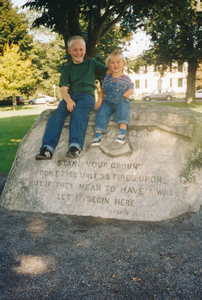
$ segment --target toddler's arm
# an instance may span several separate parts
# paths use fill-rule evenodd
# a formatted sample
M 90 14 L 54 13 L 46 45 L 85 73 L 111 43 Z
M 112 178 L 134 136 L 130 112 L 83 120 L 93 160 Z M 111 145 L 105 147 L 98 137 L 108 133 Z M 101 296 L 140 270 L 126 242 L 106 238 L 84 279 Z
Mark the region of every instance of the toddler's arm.
M 98 110 L 102 103 L 104 96 L 104 90 L 101 89 L 100 93 L 99 94 L 98 99 L 95 104 L 95 107 L 93 107 L 97 110 Z
M 134 91 L 133 89 L 128 89 L 123 95 L 123 97 L 127 98 L 131 97 L 129 96 L 131 95 L 135 92 Z
M 64 86 L 61 87 L 61 92 L 62 98 L 66 101 L 67 105 L 67 109 L 69 112 L 73 112 L 74 108 L 76 105 L 76 104 L 71 98 L 68 92 L 68 87 Z

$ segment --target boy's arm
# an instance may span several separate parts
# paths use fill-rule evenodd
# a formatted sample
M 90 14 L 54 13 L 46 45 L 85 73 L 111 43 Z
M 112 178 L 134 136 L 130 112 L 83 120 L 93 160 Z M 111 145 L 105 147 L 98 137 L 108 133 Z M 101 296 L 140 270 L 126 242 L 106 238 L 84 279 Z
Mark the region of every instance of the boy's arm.
M 98 110 L 102 103 L 104 96 L 104 91 L 102 88 L 99 94 L 98 100 L 96 101 L 94 109 L 95 108 L 97 110 Z
M 62 97 L 65 101 L 67 104 L 67 109 L 69 112 L 73 112 L 74 108 L 76 105 L 76 104 L 71 98 L 68 92 L 68 87 L 64 86 L 62 86 L 61 89 L 61 93 Z
M 109 74 L 113 73 L 112 72 L 110 68 L 109 67 L 106 73 L 106 75 Z
M 106 74 L 110 74 L 111 73 L 106 65 L 103 64 L 94 59 L 91 60 L 94 62 L 95 68 L 95 75 L 98 75 L 102 77 L 105 77 Z

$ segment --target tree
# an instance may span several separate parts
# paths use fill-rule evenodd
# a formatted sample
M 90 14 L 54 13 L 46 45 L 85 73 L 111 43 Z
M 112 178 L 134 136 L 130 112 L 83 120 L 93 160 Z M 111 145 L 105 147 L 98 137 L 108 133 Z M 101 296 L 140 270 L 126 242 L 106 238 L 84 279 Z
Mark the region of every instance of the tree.
M 58 38 L 45 43 L 41 42 L 37 40 L 33 42 L 33 48 L 30 53 L 30 56 L 32 60 L 33 78 L 35 78 L 36 82 L 34 90 L 34 93 L 38 94 L 43 93 L 50 95 L 53 93 L 53 83 L 58 87 L 59 80 L 61 72 L 60 73 L 62 66 L 66 63 L 65 50 L 63 45 L 62 47 L 62 39 Z M 57 96 L 61 95 L 60 94 L 60 90 L 57 89 Z
M 151 39 L 153 42 L 153 49 L 147 55 L 148 58 L 153 58 L 154 64 L 162 66 L 162 71 L 174 61 L 178 61 L 178 65 L 187 62 L 188 64 L 187 90 L 186 97 L 187 104 L 188 103 L 195 101 L 195 93 L 196 73 L 198 65 L 202 58 L 202 14 L 197 9 L 198 2 L 190 0 L 166 0 L 162 1 L 160 0 L 149 11 L 145 20 L 145 13 L 142 18 L 142 27 L 151 35 Z
M 113 0 L 90 0 L 86 1 L 82 0 L 57 0 L 59 1 L 51 0 L 34 0 L 26 3 L 23 7 L 27 7 L 41 11 L 41 16 L 34 21 L 33 26 L 38 26 L 43 25 L 50 28 L 63 36 L 66 48 L 67 48 L 67 39 L 73 35 L 80 35 L 84 37 L 87 42 L 87 56 L 92 57 L 98 45 L 118 22 L 120 25 L 120 32 L 122 36 L 126 37 L 130 36 L 131 31 L 136 31 L 138 20 L 138 15 L 140 12 L 142 7 L 149 7 L 156 0 L 147 0 L 143 1 L 139 0 L 127 0 L 123 1 Z
M 28 33 L 28 24 L 25 15 L 21 13 L 18 13 L 18 11 L 17 7 L 13 8 L 11 3 L 10 0 L 0 0 L 0 33 L 1 31 L 0 40 L 0 53 L 2 53 L 4 45 L 8 42 L 10 46 L 13 42 L 15 44 L 19 44 L 21 48 L 21 51 L 26 51 L 30 49 L 31 41 L 32 43 L 32 38 Z
M 196 89 L 199 90 L 197 89 L 202 89 L 202 64 L 200 63 L 198 68 L 197 69 L 196 84 Z
M 19 52 L 19 46 L 12 44 L 10 47 L 7 42 L 3 49 L 3 54 L 0 54 L 0 79 L 1 83 L 0 90 L 1 94 L 8 95 L 13 95 L 18 92 L 29 95 L 29 94 L 34 88 L 35 83 L 36 79 L 33 79 L 33 75 L 31 65 L 31 60 L 29 59 L 23 60 Z

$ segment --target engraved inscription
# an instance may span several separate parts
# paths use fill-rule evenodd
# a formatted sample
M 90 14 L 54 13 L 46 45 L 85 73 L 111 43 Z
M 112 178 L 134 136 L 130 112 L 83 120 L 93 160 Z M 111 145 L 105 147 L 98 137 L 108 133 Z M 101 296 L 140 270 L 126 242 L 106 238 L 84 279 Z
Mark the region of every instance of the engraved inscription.
M 109 161 L 105 162 L 100 161 L 62 160 L 58 160 L 57 167 L 53 170 L 44 168 L 39 170 L 38 177 L 28 182 L 28 185 L 32 188 L 42 189 L 47 188 L 50 193 L 56 197 L 55 201 L 61 206 L 67 206 L 76 205 L 78 210 L 79 208 L 89 211 L 94 207 L 98 207 L 100 211 L 106 211 L 113 215 L 127 216 L 132 215 L 138 216 L 138 212 L 139 208 L 148 204 L 155 207 L 157 198 L 165 207 L 169 204 L 169 207 L 177 207 L 178 203 L 179 191 L 169 187 L 169 180 L 156 172 L 152 174 L 147 174 L 143 163 L 137 162 L 130 163 Z M 155 215 L 155 208 L 153 213 L 151 209 L 150 216 Z M 185 194 L 184 185 L 181 192 Z M 168 200 L 172 201 L 170 204 Z

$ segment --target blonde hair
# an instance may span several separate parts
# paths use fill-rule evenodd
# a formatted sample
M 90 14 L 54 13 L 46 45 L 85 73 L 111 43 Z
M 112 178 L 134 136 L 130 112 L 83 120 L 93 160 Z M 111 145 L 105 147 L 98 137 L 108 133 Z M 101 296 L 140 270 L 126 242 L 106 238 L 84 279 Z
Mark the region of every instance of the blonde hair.
M 73 42 L 78 41 L 79 41 L 83 42 L 86 47 L 86 45 L 85 40 L 80 36 L 75 35 L 75 36 L 70 37 L 67 42 L 67 43 L 69 50 L 71 47 Z
M 106 62 L 106 66 L 109 67 L 110 59 L 111 61 L 112 57 L 116 56 L 117 57 L 123 60 L 124 64 L 125 67 L 127 64 L 126 57 L 125 59 L 124 55 L 120 52 L 115 51 L 113 52 L 107 57 Z

